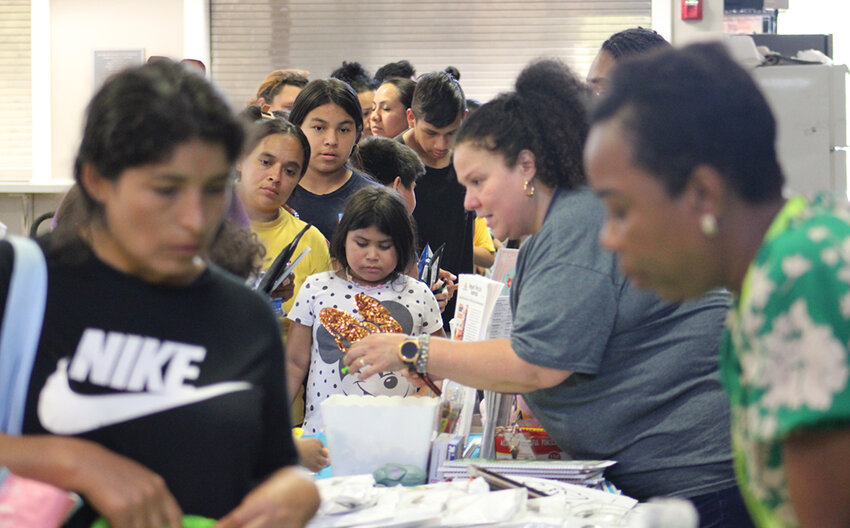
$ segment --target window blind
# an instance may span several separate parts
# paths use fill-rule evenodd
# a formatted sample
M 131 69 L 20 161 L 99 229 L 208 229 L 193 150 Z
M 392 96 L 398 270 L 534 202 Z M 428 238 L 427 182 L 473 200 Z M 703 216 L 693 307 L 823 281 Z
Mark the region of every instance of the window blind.
M 500 92 L 510 89 L 519 71 L 531 60 L 538 57 L 560 57 L 583 78 L 601 43 L 614 32 L 633 26 L 651 27 L 651 0 L 536 0 L 524 1 L 436 0 L 425 2 L 418 0 L 210 0 L 211 76 L 238 109 L 256 94 L 257 85 L 271 70 L 290 67 L 309 70 L 311 78 L 324 78 L 344 61 L 359 61 L 371 73 L 388 62 L 407 58 L 415 67 L 417 75 L 452 65 L 461 71 L 461 83 L 468 97 L 484 102 Z
M 31 0 L 0 0 L 0 181 L 29 181 L 32 170 L 32 150 L 31 33 Z

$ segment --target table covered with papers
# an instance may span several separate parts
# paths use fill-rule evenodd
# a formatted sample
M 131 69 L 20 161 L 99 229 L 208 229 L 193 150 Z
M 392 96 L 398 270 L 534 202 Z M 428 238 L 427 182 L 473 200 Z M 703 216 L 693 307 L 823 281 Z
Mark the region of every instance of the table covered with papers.
M 688 502 L 673 499 L 657 504 L 641 504 L 626 496 L 559 481 L 534 477 L 516 477 L 536 489 L 545 490 L 550 496 L 531 499 L 523 487 L 491 491 L 488 483 L 482 478 L 455 480 L 414 487 L 378 487 L 370 474 L 342 477 L 334 477 L 317 481 L 322 498 L 322 504 L 316 517 L 309 523 L 308 528 L 333 528 L 350 527 L 395 528 L 422 526 L 456 527 L 483 526 L 506 528 L 642 528 L 697 528 L 696 513 Z

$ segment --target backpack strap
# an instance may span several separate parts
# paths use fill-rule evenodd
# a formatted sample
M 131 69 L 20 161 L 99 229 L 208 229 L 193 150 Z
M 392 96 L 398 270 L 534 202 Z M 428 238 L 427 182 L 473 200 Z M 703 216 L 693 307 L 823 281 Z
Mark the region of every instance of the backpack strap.
M 13 265 L 0 333 L 0 401 L 4 402 L 0 409 L 0 432 L 16 435 L 21 435 L 27 393 L 41 332 L 46 302 L 47 286 L 47 267 L 43 252 L 35 241 L 26 237 L 11 236 L 6 239 L 11 243 L 14 251 Z

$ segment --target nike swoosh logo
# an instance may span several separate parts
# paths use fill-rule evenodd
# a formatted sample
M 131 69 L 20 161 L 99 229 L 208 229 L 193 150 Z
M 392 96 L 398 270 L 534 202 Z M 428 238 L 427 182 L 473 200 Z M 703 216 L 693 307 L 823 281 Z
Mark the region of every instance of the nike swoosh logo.
M 210 399 L 226 394 L 250 389 L 252 384 L 245 382 L 224 382 L 202 387 L 182 386 L 178 389 L 162 393 L 130 393 L 95 395 L 78 394 L 71 389 L 67 373 L 68 367 L 68 359 L 60 359 L 57 365 L 57 370 L 50 375 L 39 396 L 38 409 L 38 416 L 43 427 L 52 434 L 69 435 L 83 433 L 107 426 L 128 421 L 160 412 Z

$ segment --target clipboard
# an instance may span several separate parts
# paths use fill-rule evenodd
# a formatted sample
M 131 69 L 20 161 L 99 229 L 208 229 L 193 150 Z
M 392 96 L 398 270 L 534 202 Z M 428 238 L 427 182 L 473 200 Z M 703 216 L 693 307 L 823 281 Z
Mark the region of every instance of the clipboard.
M 291 259 L 300 240 L 304 234 L 312 225 L 308 224 L 302 228 L 294 238 L 280 253 L 272 263 L 257 286 L 256 289 L 269 294 L 281 283 L 288 273 L 292 272 L 292 268 L 296 263 L 288 264 Z M 299 255 L 299 259 L 306 255 L 306 250 Z

